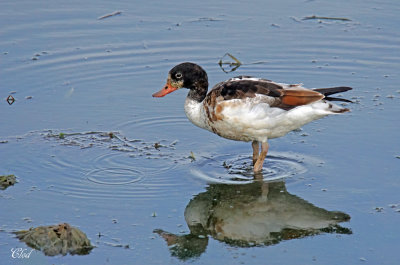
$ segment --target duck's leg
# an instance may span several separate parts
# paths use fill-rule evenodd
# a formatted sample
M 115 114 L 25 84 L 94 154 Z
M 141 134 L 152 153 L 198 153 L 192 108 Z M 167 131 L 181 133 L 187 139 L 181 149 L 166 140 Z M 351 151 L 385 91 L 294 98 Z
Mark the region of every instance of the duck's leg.
M 253 154 L 253 166 L 255 165 L 257 160 L 259 156 L 259 143 L 258 141 L 254 141 L 252 142 Z
M 268 150 L 269 146 L 267 142 L 262 142 L 261 145 L 261 151 L 259 156 L 254 166 L 254 169 L 253 169 L 255 173 L 261 172 L 263 165 L 263 163 L 266 157 Z

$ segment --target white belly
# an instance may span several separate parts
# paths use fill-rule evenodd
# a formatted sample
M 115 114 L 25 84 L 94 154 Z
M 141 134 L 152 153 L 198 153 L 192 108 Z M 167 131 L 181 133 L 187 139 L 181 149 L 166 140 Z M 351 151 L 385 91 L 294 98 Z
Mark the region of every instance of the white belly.
M 219 119 L 211 121 L 207 115 L 203 103 L 199 103 L 193 100 L 186 99 L 185 106 L 185 111 L 187 116 L 195 125 L 215 133 L 222 137 L 233 140 L 244 141 L 256 141 L 265 142 L 269 139 L 284 136 L 289 132 L 298 128 L 312 121 L 333 113 L 329 109 L 329 103 L 324 101 L 320 101 L 307 105 L 299 106 L 288 111 L 276 107 L 271 108 L 268 103 L 263 102 L 261 98 L 256 97 L 245 100 L 238 100 L 236 99 L 220 102 L 222 109 L 218 116 Z

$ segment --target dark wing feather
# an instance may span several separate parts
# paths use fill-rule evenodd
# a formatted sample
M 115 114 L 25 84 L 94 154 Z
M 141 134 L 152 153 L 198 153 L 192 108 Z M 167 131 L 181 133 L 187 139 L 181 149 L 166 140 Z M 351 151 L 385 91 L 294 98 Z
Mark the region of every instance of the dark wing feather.
M 248 80 L 244 79 L 250 77 L 237 77 L 218 84 L 211 90 L 216 96 L 221 96 L 225 99 L 223 100 L 252 98 L 256 96 L 256 94 L 260 94 L 272 97 L 279 97 L 282 95 L 281 92 L 283 89 L 282 87 L 266 79 Z

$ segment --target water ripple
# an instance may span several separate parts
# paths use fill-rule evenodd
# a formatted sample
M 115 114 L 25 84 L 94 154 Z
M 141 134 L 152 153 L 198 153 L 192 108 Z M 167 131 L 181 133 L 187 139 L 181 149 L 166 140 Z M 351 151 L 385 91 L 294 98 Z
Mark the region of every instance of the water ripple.
M 209 183 L 242 184 L 250 183 L 254 181 L 254 176 L 252 162 L 252 158 L 244 155 L 218 155 L 220 156 L 204 157 L 196 164 L 196 169 L 191 170 L 192 174 L 199 178 L 204 180 Z M 271 152 L 264 163 L 264 167 L 261 173 L 264 181 L 270 181 L 288 178 L 292 178 L 295 176 L 308 172 L 308 167 L 322 163 L 323 162 L 315 158 L 293 153 L 283 152 Z
M 21 155 L 25 162 L 21 169 L 34 175 L 40 175 L 34 182 L 40 182 L 39 188 L 59 195 L 69 196 L 82 199 L 97 200 L 113 198 L 127 199 L 136 198 L 146 199 L 174 194 L 178 194 L 185 184 L 170 176 L 175 174 L 178 166 L 190 163 L 190 160 L 175 152 L 176 141 L 170 142 L 162 141 L 155 144 L 137 139 L 129 139 L 118 132 L 69 132 L 65 129 L 63 134 L 56 130 L 46 130 L 44 131 L 35 131 L 19 136 L 6 138 L 9 144 L 19 144 L 23 149 L 26 144 L 38 144 L 37 153 L 27 152 Z
M 143 173 L 139 171 L 132 169 L 122 168 L 116 167 L 118 168 L 108 168 L 92 170 L 86 174 L 87 179 L 95 183 L 107 185 L 121 185 L 128 184 L 140 181 L 142 177 Z

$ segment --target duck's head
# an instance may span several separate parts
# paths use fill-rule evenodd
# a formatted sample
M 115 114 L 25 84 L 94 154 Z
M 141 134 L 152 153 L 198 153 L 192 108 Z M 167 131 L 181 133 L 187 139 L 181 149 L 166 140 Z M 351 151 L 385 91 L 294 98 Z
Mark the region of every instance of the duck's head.
M 186 62 L 175 66 L 169 71 L 166 85 L 159 91 L 153 94 L 153 97 L 162 97 L 178 89 L 183 88 L 187 88 L 191 90 L 190 94 L 197 100 L 201 99 L 200 101 L 205 97 L 204 92 L 207 93 L 208 85 L 208 78 L 206 72 L 198 65 L 190 62 Z

